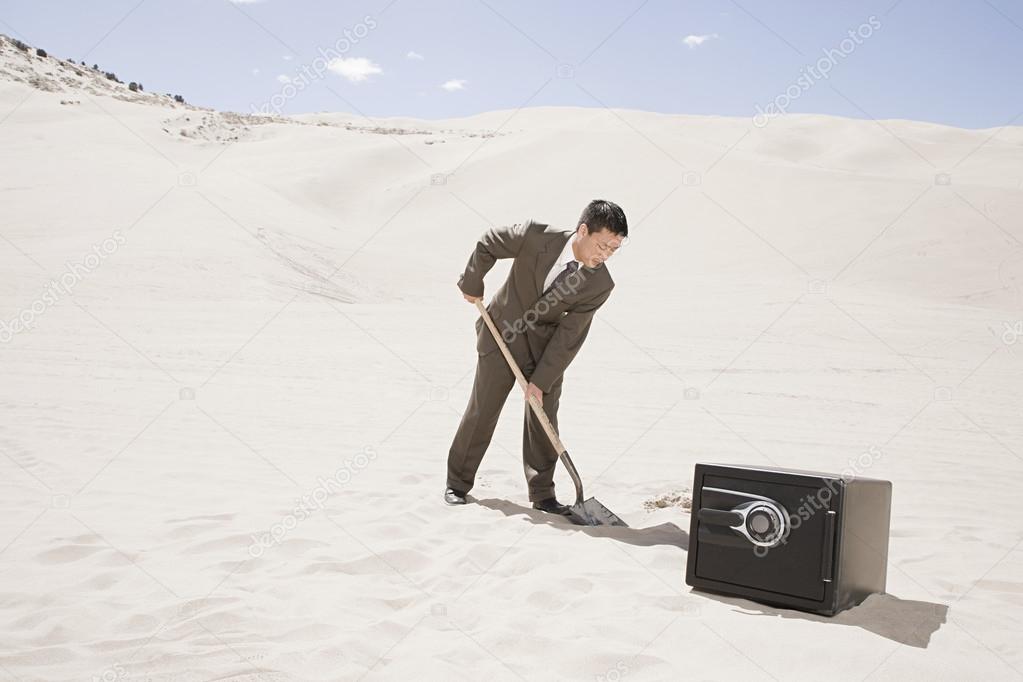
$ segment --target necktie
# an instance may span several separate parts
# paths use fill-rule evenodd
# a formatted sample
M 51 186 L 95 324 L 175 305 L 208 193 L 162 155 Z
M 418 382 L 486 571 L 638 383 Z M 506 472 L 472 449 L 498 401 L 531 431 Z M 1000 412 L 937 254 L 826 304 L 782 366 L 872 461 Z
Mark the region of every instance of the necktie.
M 547 289 L 543 293 L 545 295 L 553 289 L 555 289 L 574 272 L 578 269 L 579 265 L 577 261 L 574 260 L 569 262 L 563 270 L 558 274 Z

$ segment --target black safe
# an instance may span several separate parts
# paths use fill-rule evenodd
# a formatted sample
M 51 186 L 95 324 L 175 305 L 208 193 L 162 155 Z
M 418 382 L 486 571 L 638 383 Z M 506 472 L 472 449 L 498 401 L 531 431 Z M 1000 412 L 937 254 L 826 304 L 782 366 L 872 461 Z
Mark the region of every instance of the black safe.
M 694 588 L 742 597 L 763 603 L 802 610 L 830 616 L 862 602 L 869 594 L 885 592 L 892 486 L 889 481 L 781 468 L 699 463 L 695 465 L 689 545 L 685 581 Z

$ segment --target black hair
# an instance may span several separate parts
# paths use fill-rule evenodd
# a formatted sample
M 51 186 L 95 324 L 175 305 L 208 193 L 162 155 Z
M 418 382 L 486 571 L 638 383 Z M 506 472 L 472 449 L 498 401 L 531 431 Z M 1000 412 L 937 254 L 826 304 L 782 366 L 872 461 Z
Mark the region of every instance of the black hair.
M 590 234 L 606 229 L 617 235 L 628 237 L 628 226 L 625 214 L 621 207 L 612 202 L 600 199 L 593 199 L 584 209 L 578 221 L 576 229 L 584 222 L 587 226 Z

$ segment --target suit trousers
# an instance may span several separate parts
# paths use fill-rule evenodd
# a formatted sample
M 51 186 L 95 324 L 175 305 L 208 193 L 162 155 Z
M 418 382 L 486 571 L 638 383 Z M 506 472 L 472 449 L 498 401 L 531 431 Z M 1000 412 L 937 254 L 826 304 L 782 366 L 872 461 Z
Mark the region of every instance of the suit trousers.
M 447 470 L 447 486 L 466 493 L 473 488 L 476 474 L 494 433 L 501 411 L 509 393 L 517 382 L 500 349 L 479 355 L 471 394 L 449 451 Z M 524 413 L 522 461 L 530 502 L 555 497 L 554 475 L 558 454 L 529 405 L 523 398 Z M 561 393 L 563 378 L 559 377 L 548 392 L 543 395 L 543 408 L 557 432 L 557 414 Z M 527 379 L 535 368 L 531 363 L 520 367 Z

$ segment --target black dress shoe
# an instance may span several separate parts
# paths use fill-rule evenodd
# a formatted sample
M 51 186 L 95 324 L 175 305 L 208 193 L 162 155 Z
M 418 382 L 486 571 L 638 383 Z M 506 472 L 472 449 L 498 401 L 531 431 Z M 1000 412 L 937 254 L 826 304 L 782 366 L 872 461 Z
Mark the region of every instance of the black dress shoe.
M 569 507 L 560 503 L 553 497 L 532 503 L 532 508 L 548 513 L 560 515 L 568 515 L 572 512 Z
M 452 488 L 446 488 L 444 495 L 444 501 L 449 505 L 462 505 L 467 504 L 466 497 L 467 493 L 456 490 Z

